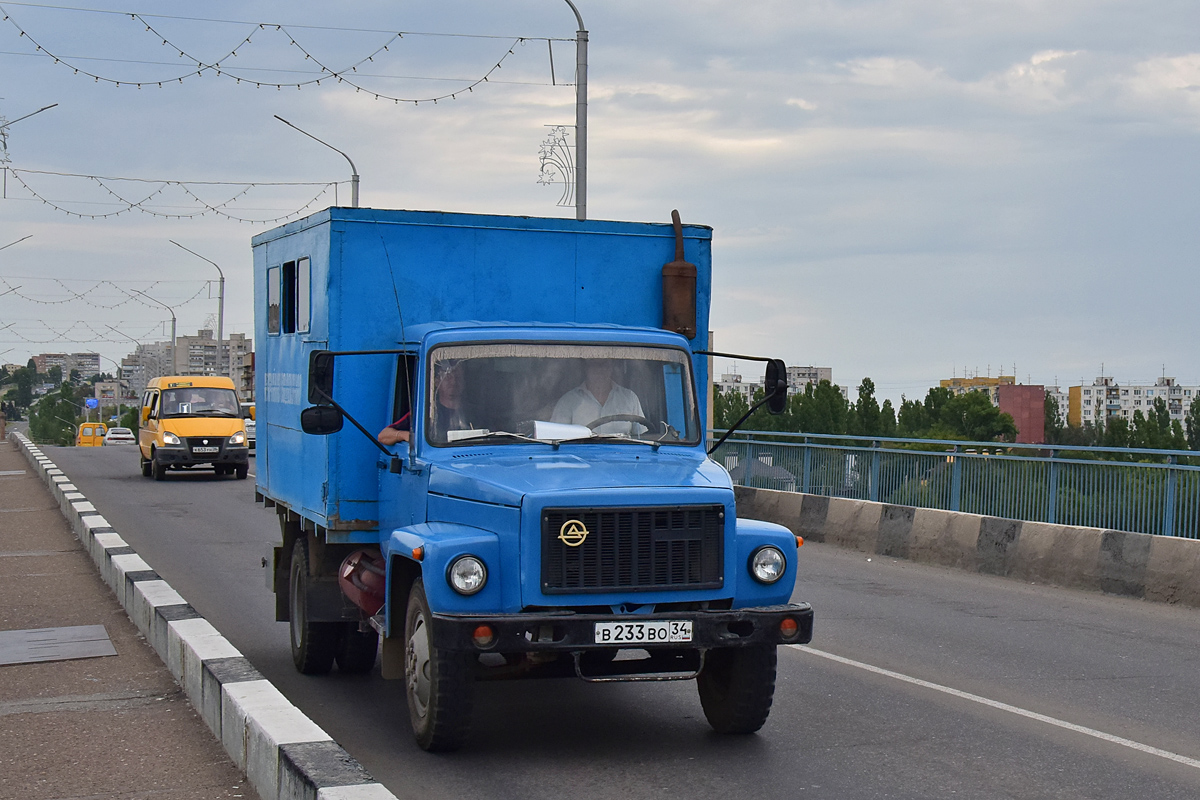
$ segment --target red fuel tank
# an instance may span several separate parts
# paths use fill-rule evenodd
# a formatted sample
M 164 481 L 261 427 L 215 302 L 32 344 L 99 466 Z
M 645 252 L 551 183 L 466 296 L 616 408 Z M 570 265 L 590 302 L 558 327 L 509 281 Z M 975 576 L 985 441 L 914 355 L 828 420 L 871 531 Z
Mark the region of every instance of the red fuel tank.
M 368 615 L 377 614 L 385 600 L 386 574 L 384 560 L 379 552 L 370 550 L 359 550 L 348 556 L 339 567 L 338 576 L 341 590 L 351 601 Z

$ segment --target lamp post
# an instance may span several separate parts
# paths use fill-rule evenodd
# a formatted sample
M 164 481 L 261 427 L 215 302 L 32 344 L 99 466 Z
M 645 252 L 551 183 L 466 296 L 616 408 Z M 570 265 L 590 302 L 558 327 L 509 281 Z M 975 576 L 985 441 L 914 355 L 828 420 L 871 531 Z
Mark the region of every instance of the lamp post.
M 172 324 L 171 332 L 172 364 L 172 369 L 171 374 L 178 374 L 177 363 L 176 332 L 177 320 L 173 309 L 160 301 L 139 290 L 134 289 L 130 289 L 130 291 L 139 295 L 167 309 L 171 316 Z
M 32 237 L 32 233 L 3 246 L 0 249 L 1 250 L 7 249 L 7 248 L 20 243 Z
M 173 240 L 168 240 L 173 244 L 214 266 L 220 275 L 219 285 L 218 329 L 217 334 L 217 364 L 218 372 L 220 371 L 221 351 L 223 340 L 223 324 L 225 289 L 225 278 L 219 265 Z M 226 366 L 225 375 L 232 378 L 231 371 L 231 352 L 229 352 L 225 360 Z
M 576 220 L 586 220 L 587 178 L 587 64 L 588 34 L 579 11 L 572 0 L 565 0 L 576 16 L 578 27 L 576 41 L 576 180 Z
M 275 114 L 275 118 L 287 125 L 338 153 L 344 157 L 350 165 L 352 171 L 351 182 L 351 189 L 352 193 L 351 202 L 351 208 L 359 208 L 359 176 L 356 168 L 353 162 L 346 153 L 302 129 L 285 119 Z
M 5 165 L 4 172 L 3 189 L 0 195 L 6 198 L 7 178 L 7 164 L 9 161 L 7 154 L 7 146 L 8 128 L 12 125 L 16 123 L 57 106 L 59 104 L 55 103 L 44 107 L 11 121 L 5 120 L 0 116 L 0 163 Z

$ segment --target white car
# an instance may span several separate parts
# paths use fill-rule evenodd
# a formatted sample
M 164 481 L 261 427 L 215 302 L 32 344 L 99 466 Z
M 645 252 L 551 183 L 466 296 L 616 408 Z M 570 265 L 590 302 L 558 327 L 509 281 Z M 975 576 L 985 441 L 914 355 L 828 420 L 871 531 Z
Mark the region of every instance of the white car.
M 125 444 L 136 444 L 137 440 L 130 428 L 118 427 L 108 429 L 104 439 L 104 445 Z
M 244 427 L 247 445 L 250 450 L 256 451 L 256 425 L 255 420 L 251 418 L 250 412 L 256 405 L 250 402 L 240 402 L 241 411 L 244 421 Z

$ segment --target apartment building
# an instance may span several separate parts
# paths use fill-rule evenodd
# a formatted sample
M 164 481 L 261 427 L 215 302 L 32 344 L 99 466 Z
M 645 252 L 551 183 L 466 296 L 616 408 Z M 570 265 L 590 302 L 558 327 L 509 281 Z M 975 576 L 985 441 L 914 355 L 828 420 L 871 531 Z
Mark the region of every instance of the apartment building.
M 1200 386 L 1180 386 L 1174 377 L 1161 377 L 1152 385 L 1120 385 L 1110 376 L 1096 377 L 1091 385 L 1080 385 L 1069 387 L 1067 420 L 1070 425 L 1079 426 L 1085 423 L 1098 424 L 1113 418 L 1132 420 L 1134 413 L 1140 410 L 1145 414 L 1152 410 L 1158 398 L 1165 402 L 1171 419 L 1183 421 L 1193 400 L 1200 395 Z

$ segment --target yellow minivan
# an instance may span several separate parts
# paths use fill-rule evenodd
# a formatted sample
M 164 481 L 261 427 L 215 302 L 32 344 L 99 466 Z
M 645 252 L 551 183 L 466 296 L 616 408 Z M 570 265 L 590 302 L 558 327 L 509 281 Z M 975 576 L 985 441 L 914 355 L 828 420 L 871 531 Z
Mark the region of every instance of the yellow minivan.
M 201 376 L 167 376 L 151 379 L 142 398 L 141 425 L 138 435 L 142 475 L 160 480 L 165 478 L 168 469 L 185 469 L 195 467 L 212 467 L 217 475 L 235 474 L 239 480 L 247 478 L 249 452 L 240 405 L 233 383 L 229 378 Z
M 85 422 L 79 426 L 75 442 L 75 446 L 80 447 L 98 447 L 104 445 L 104 438 L 107 432 L 107 427 L 102 423 L 97 423 Z

